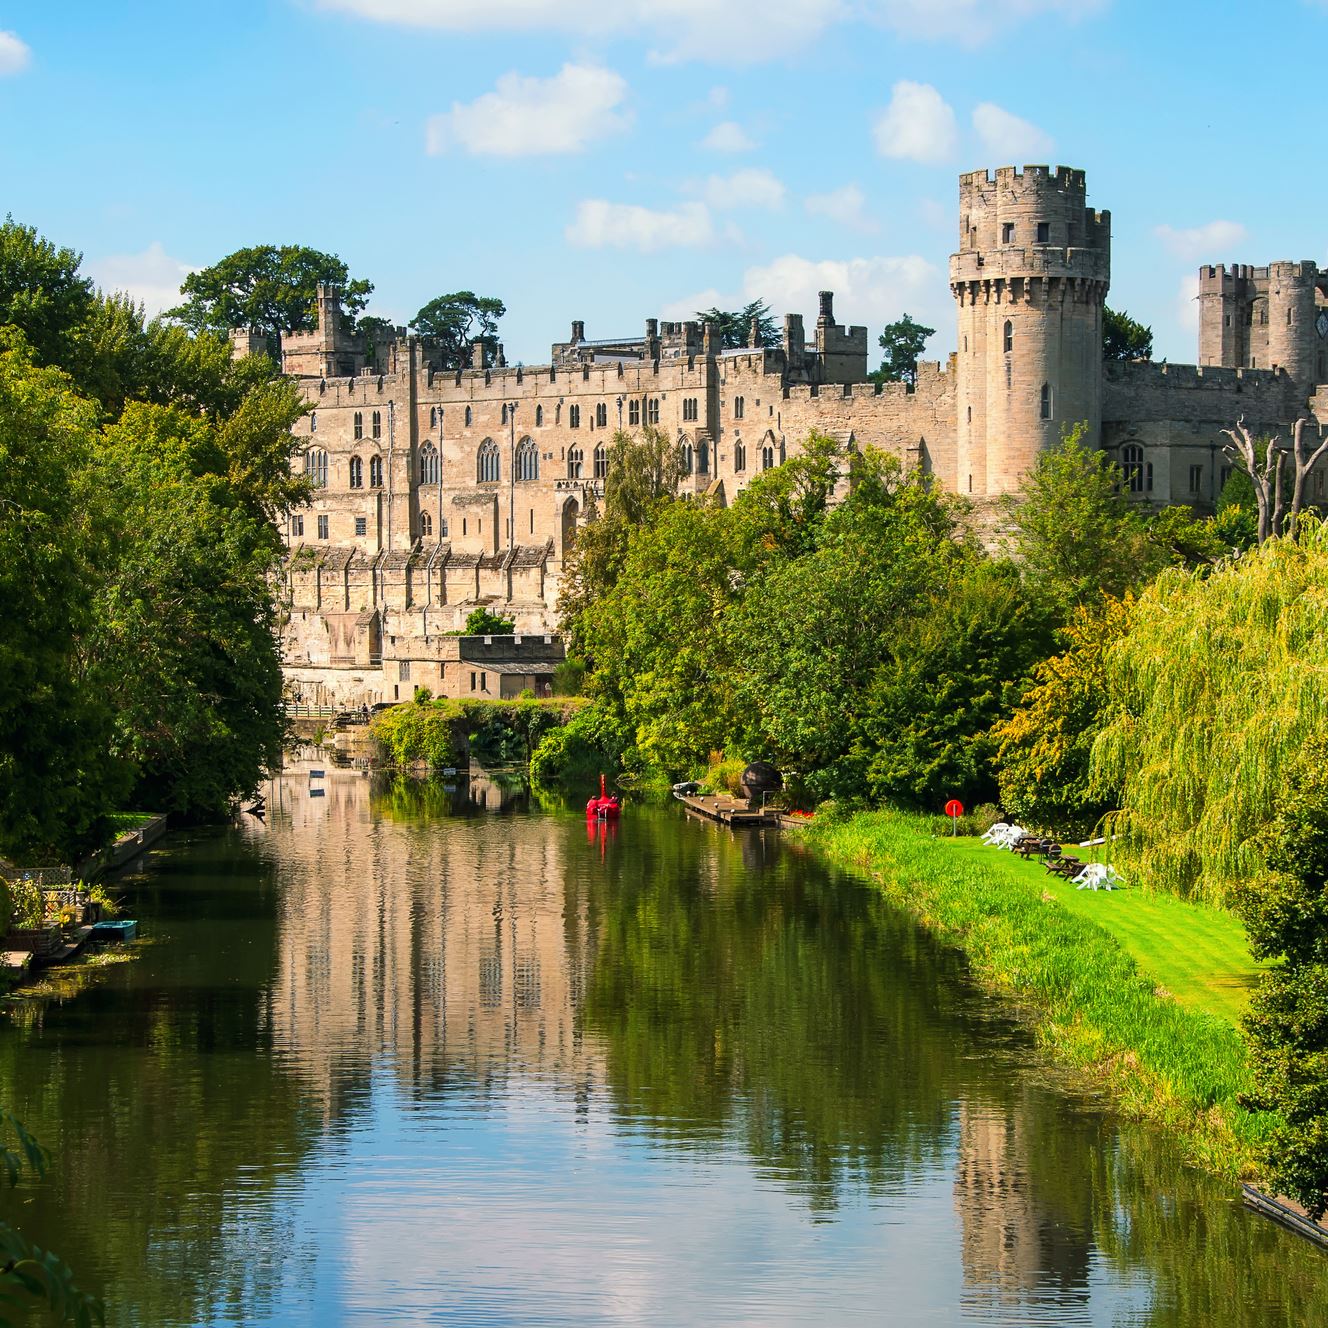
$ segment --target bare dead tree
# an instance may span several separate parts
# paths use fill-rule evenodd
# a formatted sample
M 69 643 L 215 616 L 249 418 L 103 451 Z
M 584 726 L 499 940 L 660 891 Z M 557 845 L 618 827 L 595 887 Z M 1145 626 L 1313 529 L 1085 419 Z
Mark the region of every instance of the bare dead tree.
M 1291 449 L 1285 448 L 1279 435 L 1264 440 L 1264 456 L 1260 458 L 1260 441 L 1253 436 L 1241 415 L 1234 429 L 1221 431 L 1230 441 L 1223 450 L 1251 480 L 1254 489 L 1258 524 L 1258 542 L 1263 543 L 1275 534 L 1280 535 L 1296 529 L 1304 504 L 1306 481 L 1314 466 L 1328 450 L 1328 437 L 1319 440 L 1314 421 L 1305 416 L 1295 422 Z M 1287 509 L 1288 477 L 1290 481 L 1290 510 Z M 1312 427 L 1316 430 L 1315 436 L 1309 436 Z M 1291 474 L 1287 476 L 1289 462 Z

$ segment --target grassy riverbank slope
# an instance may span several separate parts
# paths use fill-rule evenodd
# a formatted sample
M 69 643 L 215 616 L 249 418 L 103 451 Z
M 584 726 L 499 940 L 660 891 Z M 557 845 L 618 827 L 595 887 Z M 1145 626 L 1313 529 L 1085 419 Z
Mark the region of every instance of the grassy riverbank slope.
M 968 841 L 947 842 L 919 829 L 916 820 L 898 813 L 875 811 L 807 830 L 807 841 L 832 858 L 867 870 L 886 895 L 915 914 L 930 930 L 965 953 L 975 981 L 1015 1006 L 1047 1053 L 1109 1093 L 1126 1116 L 1163 1125 L 1182 1141 L 1192 1160 L 1232 1178 L 1254 1174 L 1253 1155 L 1267 1125 L 1237 1105 L 1237 1094 L 1250 1088 L 1244 1041 L 1235 1023 L 1256 970 L 1237 920 L 1219 912 L 1139 890 L 1106 893 L 1080 892 L 1047 876 L 1041 867 Z

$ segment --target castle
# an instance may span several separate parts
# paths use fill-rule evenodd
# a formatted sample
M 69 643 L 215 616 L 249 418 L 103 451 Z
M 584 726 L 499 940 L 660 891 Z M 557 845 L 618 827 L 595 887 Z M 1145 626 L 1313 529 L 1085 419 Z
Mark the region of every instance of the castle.
M 869 331 L 836 322 L 831 293 L 823 293 L 811 341 L 798 314 L 786 314 L 778 346 L 728 350 L 708 325 L 646 321 L 643 337 L 593 341 L 579 320 L 543 367 L 512 367 L 476 342 L 470 369 L 444 370 L 426 342 L 399 329 L 370 343 L 344 332 L 336 289 L 319 288 L 317 330 L 281 338 L 282 368 L 302 382 L 311 409 L 296 427 L 304 469 L 316 486 L 312 507 L 287 518 L 285 665 L 293 691 L 310 704 L 356 705 L 407 698 L 421 684 L 442 695 L 507 694 L 514 686 L 544 685 L 558 649 L 550 635 L 562 562 L 603 486 L 612 434 L 654 425 L 678 440 L 687 490 L 729 502 L 755 475 L 784 461 L 814 429 L 852 446 L 882 448 L 983 507 L 1016 490 L 1035 460 L 1077 422 L 1087 421 L 1089 441 L 1112 454 L 1139 500 L 1211 510 L 1225 478 L 1221 431 L 1243 416 L 1254 430 L 1285 435 L 1301 416 L 1328 424 L 1328 272 L 1307 261 L 1201 269 L 1199 365 L 1103 361 L 1103 308 L 1110 281 L 1110 214 L 1089 209 L 1083 170 L 1029 166 L 960 176 L 960 244 L 949 265 L 959 344 L 946 363 L 920 363 L 914 384 L 868 382 Z M 500 662 L 491 643 L 452 635 L 481 603 L 515 620 L 519 638 Z M 257 350 L 258 337 L 241 329 L 232 336 L 237 355 Z M 1311 501 L 1324 497 L 1324 476 L 1311 479 Z

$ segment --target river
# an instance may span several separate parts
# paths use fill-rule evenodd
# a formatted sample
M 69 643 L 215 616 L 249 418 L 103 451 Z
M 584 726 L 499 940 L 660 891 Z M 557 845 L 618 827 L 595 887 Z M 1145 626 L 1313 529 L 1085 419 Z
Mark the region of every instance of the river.
M 149 940 L 137 961 L 98 972 L 77 995 L 9 1004 L 0 1041 L 8 1104 L 57 1156 L 48 1181 L 22 1188 L 17 1219 L 30 1237 L 55 1246 L 106 1299 L 115 1325 L 578 1324 L 1297 1325 L 1328 1322 L 1328 1258 L 1239 1206 L 1229 1188 L 1182 1166 L 1157 1136 L 1118 1124 L 1039 1067 L 1024 1033 L 967 982 L 962 963 L 853 876 L 832 871 L 774 833 L 728 833 L 671 808 L 628 810 L 616 832 L 589 832 L 581 816 L 526 810 L 523 796 L 486 783 L 447 792 L 298 762 L 270 787 L 267 822 L 172 836 L 118 887 Z

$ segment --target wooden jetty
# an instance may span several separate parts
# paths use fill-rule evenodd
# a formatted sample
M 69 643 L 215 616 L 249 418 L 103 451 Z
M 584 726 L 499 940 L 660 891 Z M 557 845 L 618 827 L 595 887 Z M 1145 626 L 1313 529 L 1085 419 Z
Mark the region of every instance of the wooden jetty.
M 1301 1206 L 1284 1197 L 1274 1198 L 1247 1184 L 1242 1184 L 1242 1201 L 1253 1210 L 1273 1220 L 1324 1248 L 1328 1249 L 1328 1227 L 1313 1220 Z
M 673 795 L 692 812 L 733 828 L 777 828 L 780 824 L 779 812 L 755 806 L 747 800 L 724 796 L 676 793 Z

